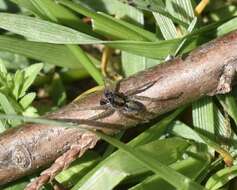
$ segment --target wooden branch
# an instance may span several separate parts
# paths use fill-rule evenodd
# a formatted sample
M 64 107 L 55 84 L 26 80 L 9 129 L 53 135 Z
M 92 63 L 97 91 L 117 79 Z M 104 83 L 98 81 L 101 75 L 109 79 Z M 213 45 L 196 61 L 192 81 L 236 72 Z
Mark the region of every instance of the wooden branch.
M 146 86 L 146 84 L 153 84 L 138 95 L 151 98 L 155 101 L 149 101 L 144 99 L 138 101 L 146 106 L 147 111 L 139 113 L 141 117 L 150 119 L 152 118 L 207 95 L 212 96 L 216 94 L 221 94 L 230 92 L 237 66 L 237 30 L 227 35 L 203 45 L 185 57 L 179 57 L 164 64 L 158 65 L 145 71 L 136 74 L 122 81 L 120 91 L 125 93 L 132 90 Z M 0 135 L 0 184 L 5 184 L 11 181 L 15 180 L 51 163 L 61 155 L 74 147 L 79 148 L 79 152 L 74 154 L 66 155 L 73 157 L 83 155 L 86 150 L 94 147 L 98 139 L 93 133 L 87 132 L 82 132 L 78 129 L 49 126 L 40 124 L 26 124 L 17 128 L 11 129 Z M 98 91 L 78 100 L 76 100 L 58 111 L 47 115 L 46 118 L 57 119 L 87 119 L 102 112 L 101 110 L 85 110 L 89 107 L 94 107 L 99 105 L 100 100 L 103 96 L 103 91 Z M 116 112 L 113 114 L 98 121 L 117 125 L 124 129 L 142 122 L 141 121 L 130 118 Z M 62 169 L 67 166 L 62 160 L 58 159 L 53 166 Z M 103 131 L 108 134 L 115 133 L 111 126 L 111 130 L 106 127 Z M 153 112 L 152 117 L 149 113 Z

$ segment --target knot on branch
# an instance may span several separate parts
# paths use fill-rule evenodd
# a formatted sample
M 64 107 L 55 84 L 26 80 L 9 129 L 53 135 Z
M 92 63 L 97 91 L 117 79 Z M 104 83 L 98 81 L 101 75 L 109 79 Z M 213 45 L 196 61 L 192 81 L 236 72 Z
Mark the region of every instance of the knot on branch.
M 214 93 L 215 94 L 224 94 L 230 92 L 232 88 L 231 87 L 234 80 L 235 74 L 236 74 L 237 66 L 237 58 L 234 58 L 230 60 L 223 66 L 223 69 L 219 78 L 219 82 L 217 87 Z
M 21 145 L 17 145 L 13 151 L 12 154 L 12 161 L 17 167 L 21 169 L 30 168 L 31 166 L 32 161 L 30 152 L 28 151 L 26 147 Z

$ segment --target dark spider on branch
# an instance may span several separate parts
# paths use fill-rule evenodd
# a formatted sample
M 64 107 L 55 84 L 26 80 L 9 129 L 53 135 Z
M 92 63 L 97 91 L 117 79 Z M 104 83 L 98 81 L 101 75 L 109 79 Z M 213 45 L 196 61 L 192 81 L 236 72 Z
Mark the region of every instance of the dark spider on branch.
M 89 118 L 87 119 L 90 120 L 96 120 L 104 118 L 109 116 L 115 113 L 116 112 L 121 115 L 133 120 L 138 120 L 142 122 L 146 122 L 152 118 L 154 117 L 154 113 L 148 111 L 143 103 L 139 102 L 142 101 L 147 101 L 154 102 L 168 100 L 178 98 L 180 95 L 174 97 L 164 98 L 152 98 L 144 96 L 140 96 L 136 94 L 138 94 L 145 91 L 154 85 L 157 81 L 155 81 L 149 82 L 135 89 L 129 90 L 128 91 L 124 93 L 119 91 L 120 87 L 120 82 L 122 81 L 120 81 L 116 83 L 115 88 L 114 90 L 110 90 L 106 87 L 104 92 L 104 96 L 105 97 L 100 100 L 100 105 L 98 106 L 87 108 L 81 110 L 104 110 L 103 112 Z

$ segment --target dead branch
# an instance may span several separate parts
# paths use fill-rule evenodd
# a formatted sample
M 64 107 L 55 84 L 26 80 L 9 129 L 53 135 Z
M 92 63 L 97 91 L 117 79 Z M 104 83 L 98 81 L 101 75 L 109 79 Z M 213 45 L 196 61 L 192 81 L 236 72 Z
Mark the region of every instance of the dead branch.
M 129 91 L 141 88 L 148 84 L 152 84 L 146 89 L 138 93 L 140 98 L 136 100 L 143 104 L 147 111 L 138 113 L 139 118 L 145 118 L 145 121 L 207 95 L 210 96 L 230 92 L 237 67 L 237 30 L 227 35 L 205 44 L 193 51 L 187 57 L 179 57 L 164 64 L 158 65 L 145 71 L 140 72 L 128 78 L 121 81 L 120 92 L 126 93 Z M 0 135 L 0 184 L 5 184 L 33 172 L 39 168 L 44 167 L 56 160 L 51 168 L 42 173 L 43 183 L 49 180 L 60 170 L 71 164 L 65 161 L 69 158 L 74 159 L 79 156 L 83 155 L 86 150 L 94 147 L 98 139 L 93 133 L 87 132 L 82 132 L 78 129 L 55 126 L 50 126 L 39 124 L 26 124 L 17 128 L 11 129 Z M 100 106 L 100 99 L 104 96 L 103 91 L 98 91 L 71 103 L 65 107 L 57 111 L 46 116 L 47 118 L 58 119 L 81 119 L 85 120 L 101 113 L 104 110 L 89 110 L 88 107 Z M 97 121 L 121 126 L 122 129 L 141 123 L 142 119 L 135 119 L 131 117 L 127 117 L 116 111 L 114 113 Z M 114 131 L 111 126 L 111 130 L 106 128 L 102 131 L 111 135 Z M 71 149 L 71 152 L 66 152 Z

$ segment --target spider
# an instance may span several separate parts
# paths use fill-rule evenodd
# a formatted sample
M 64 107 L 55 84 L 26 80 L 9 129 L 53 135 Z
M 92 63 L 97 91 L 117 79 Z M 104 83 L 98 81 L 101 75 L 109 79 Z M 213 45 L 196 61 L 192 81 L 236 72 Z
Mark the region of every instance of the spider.
M 100 101 L 100 105 L 94 107 L 86 108 L 86 110 L 104 110 L 103 112 L 89 118 L 87 119 L 90 120 L 98 120 L 109 116 L 115 113 L 115 112 L 128 118 L 134 120 L 138 120 L 143 122 L 147 122 L 149 120 L 154 117 L 155 114 L 147 110 L 144 104 L 139 101 L 139 100 L 146 101 L 152 101 L 150 102 L 166 100 L 167 100 L 179 97 L 177 96 L 164 99 L 152 98 L 151 98 L 144 96 L 140 96 L 136 95 L 138 94 L 145 91 L 154 85 L 157 81 L 155 81 L 149 82 L 135 89 L 130 90 L 124 93 L 119 91 L 120 87 L 120 82 L 122 81 L 120 81 L 116 83 L 115 88 L 114 90 L 110 90 L 106 87 L 104 93 L 104 99 L 103 97 Z

